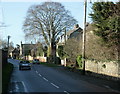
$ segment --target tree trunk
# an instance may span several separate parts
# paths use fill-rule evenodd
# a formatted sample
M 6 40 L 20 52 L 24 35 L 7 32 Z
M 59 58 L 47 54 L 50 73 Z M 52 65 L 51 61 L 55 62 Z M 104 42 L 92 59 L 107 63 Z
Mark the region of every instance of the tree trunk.
M 54 57 L 56 57 L 56 45 L 53 41 L 51 44 L 51 55 Z
M 57 43 L 53 42 L 51 44 L 51 56 L 53 60 L 52 59 L 53 63 L 55 63 L 56 53 L 56 44 Z

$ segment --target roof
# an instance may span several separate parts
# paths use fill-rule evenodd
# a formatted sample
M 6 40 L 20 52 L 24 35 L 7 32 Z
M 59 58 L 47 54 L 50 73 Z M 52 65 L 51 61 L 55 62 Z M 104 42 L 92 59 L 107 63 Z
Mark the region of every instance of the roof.
M 12 52 L 13 53 L 19 53 L 19 51 L 16 47 Z
M 79 27 L 80 28 L 74 28 L 74 29 L 67 32 L 68 37 L 69 36 L 74 32 L 82 32 L 83 29 Z
M 32 48 L 35 47 L 36 44 L 21 44 L 21 45 L 23 48 L 26 47 Z
M 70 37 L 68 38 L 77 38 L 75 39 L 80 40 L 81 37 L 80 37 L 82 34 L 83 28 L 82 30 L 79 26 L 78 28 L 76 28 L 72 30 L 71 30 L 66 34 Z

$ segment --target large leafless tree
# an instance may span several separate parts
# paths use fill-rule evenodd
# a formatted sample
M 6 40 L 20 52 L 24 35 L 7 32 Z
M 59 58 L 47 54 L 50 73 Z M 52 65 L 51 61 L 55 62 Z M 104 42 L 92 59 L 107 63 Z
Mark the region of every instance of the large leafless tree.
M 77 22 L 71 15 L 71 13 L 67 10 L 65 8 L 61 3 L 55 2 L 45 2 L 39 5 L 34 5 L 32 6 L 28 9 L 26 18 L 24 22 L 23 29 L 25 33 L 25 34 L 27 37 L 34 36 L 43 37 L 44 40 L 47 46 L 50 46 L 51 44 L 52 55 L 55 55 L 56 48 L 56 44 L 59 39 L 59 37 L 63 34 L 65 27 L 68 30 L 72 28 L 74 24 L 78 23 Z

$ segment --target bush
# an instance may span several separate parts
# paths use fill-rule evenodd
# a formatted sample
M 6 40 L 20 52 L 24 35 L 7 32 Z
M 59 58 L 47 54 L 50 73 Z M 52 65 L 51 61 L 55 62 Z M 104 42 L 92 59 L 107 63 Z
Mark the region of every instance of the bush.
M 55 57 L 55 64 L 61 64 L 61 59 L 59 57 Z
M 79 56 L 78 56 L 76 60 L 79 67 L 80 69 L 82 66 L 82 55 L 81 55 Z

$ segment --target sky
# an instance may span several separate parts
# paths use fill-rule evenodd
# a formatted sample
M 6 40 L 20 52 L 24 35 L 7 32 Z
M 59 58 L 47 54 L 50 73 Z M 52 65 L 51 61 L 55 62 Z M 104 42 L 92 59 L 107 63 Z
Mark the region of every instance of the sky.
M 20 42 L 24 43 L 26 42 L 24 36 L 25 35 L 22 29 L 23 23 L 25 19 L 28 8 L 32 5 L 37 4 L 41 4 L 41 1 L 44 2 L 45 0 L 19 0 L 21 1 L 13 0 L 9 0 L 9 3 L 8 0 L 1 0 L 0 3 L 0 22 L 4 22 L 6 27 L 0 27 L 0 38 L 1 36 L 3 40 L 7 40 L 7 36 L 9 35 L 10 37 L 11 35 L 10 42 L 12 41 L 14 44 L 15 47 L 17 45 L 15 44 L 20 44 Z M 77 20 L 80 27 L 83 28 L 83 24 L 84 4 L 83 0 L 67 0 L 65 1 L 67 2 L 63 2 L 66 0 L 52 0 L 52 1 L 56 1 L 60 2 L 64 6 L 66 7 L 64 8 L 70 11 L 72 16 Z M 91 22 L 91 20 L 88 15 L 88 14 L 92 12 L 91 8 L 92 4 L 88 2 L 87 11 L 87 22 Z M 51 1 L 49 0 L 46 1 Z

